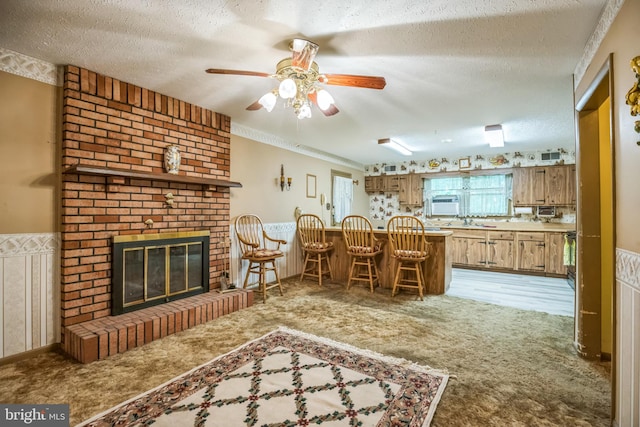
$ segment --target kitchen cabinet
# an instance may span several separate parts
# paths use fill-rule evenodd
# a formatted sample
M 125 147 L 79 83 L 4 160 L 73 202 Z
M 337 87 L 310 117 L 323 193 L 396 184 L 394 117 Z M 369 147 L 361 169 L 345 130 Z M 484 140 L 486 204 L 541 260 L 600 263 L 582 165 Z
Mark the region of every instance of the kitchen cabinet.
M 452 240 L 453 245 L 453 263 L 461 265 L 492 268 L 501 268 L 514 269 L 514 233 L 510 232 L 492 231 L 488 232 L 484 230 L 455 230 Z
M 519 271 L 525 274 L 528 272 L 543 273 L 550 276 L 564 276 L 568 273 L 564 264 L 564 232 L 538 231 L 489 230 L 460 228 L 454 228 L 452 239 L 452 262 L 455 266 L 488 269 Z
M 365 192 L 370 193 L 380 192 L 383 191 L 383 182 L 384 176 L 365 176 Z
M 486 266 L 493 268 L 503 268 L 514 269 L 514 232 L 490 231 L 487 234 L 487 241 L 486 245 L 487 251 L 486 259 L 487 261 Z
M 410 174 L 398 175 L 399 179 L 399 202 L 401 205 L 416 206 L 421 206 L 423 203 L 423 179 L 422 175 L 411 173 Z
M 546 271 L 545 232 L 516 232 L 516 242 L 518 250 L 517 263 L 517 269 L 542 272 Z
M 380 176 L 365 176 L 365 192 L 370 193 L 376 193 L 388 191 L 393 192 L 399 192 L 399 175 L 382 175 Z
M 452 263 L 470 266 L 486 266 L 486 231 L 480 230 L 455 230 L 452 238 L 453 256 Z
M 513 168 L 513 200 L 514 206 L 567 206 L 575 204 L 576 185 L 575 172 L 575 165 L 562 165 L 558 166 Z
M 564 239 L 565 233 L 546 233 L 546 272 L 551 274 L 566 275 L 567 273 L 567 266 L 564 265 Z

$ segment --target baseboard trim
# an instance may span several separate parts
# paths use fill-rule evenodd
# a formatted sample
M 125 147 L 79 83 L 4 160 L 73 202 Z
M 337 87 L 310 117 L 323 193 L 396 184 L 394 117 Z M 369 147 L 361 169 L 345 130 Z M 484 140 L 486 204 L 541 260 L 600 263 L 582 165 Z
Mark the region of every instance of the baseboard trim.
M 12 355 L 0 359 L 0 366 L 1 366 L 21 361 L 42 354 L 53 352 L 61 352 L 61 348 L 60 343 L 54 343 L 35 349 Z

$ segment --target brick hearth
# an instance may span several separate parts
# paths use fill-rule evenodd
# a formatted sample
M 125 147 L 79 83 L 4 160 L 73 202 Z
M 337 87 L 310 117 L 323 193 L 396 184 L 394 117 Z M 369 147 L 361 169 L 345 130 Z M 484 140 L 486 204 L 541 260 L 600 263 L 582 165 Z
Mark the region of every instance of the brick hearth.
M 105 317 L 73 325 L 65 328 L 65 336 L 64 351 L 82 363 L 88 363 L 120 353 L 164 337 L 193 327 L 225 315 L 253 305 L 253 292 L 249 290 L 237 290 L 227 293 L 211 292 L 116 316 Z

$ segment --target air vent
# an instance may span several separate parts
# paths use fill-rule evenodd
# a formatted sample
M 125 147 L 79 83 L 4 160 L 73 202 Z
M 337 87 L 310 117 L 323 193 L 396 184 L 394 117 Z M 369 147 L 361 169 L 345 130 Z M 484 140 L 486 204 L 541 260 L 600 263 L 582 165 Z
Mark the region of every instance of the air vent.
M 559 160 L 560 158 L 560 152 L 548 152 L 546 153 L 542 153 L 541 156 L 541 160 Z
M 385 172 L 395 172 L 396 170 L 396 165 L 387 165 L 389 166 L 385 166 L 384 169 Z

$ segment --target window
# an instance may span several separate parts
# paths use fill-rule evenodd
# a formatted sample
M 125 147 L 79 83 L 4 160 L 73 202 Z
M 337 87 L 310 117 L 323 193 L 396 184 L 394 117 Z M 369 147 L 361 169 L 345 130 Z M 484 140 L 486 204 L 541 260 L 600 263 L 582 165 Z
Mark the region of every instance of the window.
M 353 181 L 350 174 L 338 171 L 332 170 L 332 204 L 333 208 L 332 213 L 332 224 L 337 225 L 341 224 L 343 218 L 351 214 L 353 194 Z
M 491 175 L 476 175 L 425 179 L 425 188 L 427 205 L 425 211 L 431 214 L 431 201 L 434 196 L 447 195 L 457 195 L 460 203 L 459 216 L 508 216 L 509 202 L 512 192 L 512 174 L 493 174 Z

